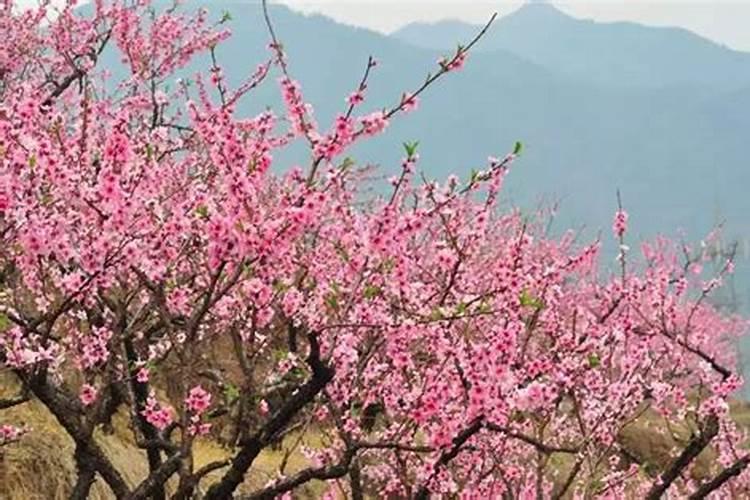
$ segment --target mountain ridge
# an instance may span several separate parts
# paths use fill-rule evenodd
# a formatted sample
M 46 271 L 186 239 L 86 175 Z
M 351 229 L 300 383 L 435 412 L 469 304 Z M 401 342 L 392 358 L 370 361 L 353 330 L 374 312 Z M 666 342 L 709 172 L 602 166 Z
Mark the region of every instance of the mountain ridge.
M 661 86 L 689 82 L 709 85 L 728 90 L 740 87 L 750 82 L 750 53 L 735 50 L 712 41 L 683 28 L 671 27 L 653 27 L 631 22 L 599 22 L 570 16 L 548 3 L 530 3 L 498 19 L 477 51 L 505 50 L 528 60 L 581 79 L 594 79 L 602 84 L 626 86 Z M 446 49 L 454 46 L 452 39 L 477 30 L 477 26 L 452 19 L 435 23 L 412 23 L 390 34 L 395 38 L 423 48 Z

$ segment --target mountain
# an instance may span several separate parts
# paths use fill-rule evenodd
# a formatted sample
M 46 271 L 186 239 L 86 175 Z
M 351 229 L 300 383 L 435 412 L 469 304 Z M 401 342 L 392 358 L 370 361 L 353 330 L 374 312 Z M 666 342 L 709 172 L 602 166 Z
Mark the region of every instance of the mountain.
M 575 18 L 567 15 L 548 3 L 527 3 L 514 12 L 497 20 L 491 31 L 479 47 L 481 51 L 505 50 L 554 70 L 587 81 L 620 86 L 646 86 L 655 87 L 678 84 L 710 85 L 723 89 L 738 88 L 750 82 L 750 54 L 731 50 L 683 29 L 648 27 L 628 22 L 605 23 Z M 454 48 L 456 41 L 476 32 L 480 27 L 456 21 L 445 21 L 434 24 L 418 23 L 410 24 L 393 33 L 393 37 L 421 47 L 444 50 Z

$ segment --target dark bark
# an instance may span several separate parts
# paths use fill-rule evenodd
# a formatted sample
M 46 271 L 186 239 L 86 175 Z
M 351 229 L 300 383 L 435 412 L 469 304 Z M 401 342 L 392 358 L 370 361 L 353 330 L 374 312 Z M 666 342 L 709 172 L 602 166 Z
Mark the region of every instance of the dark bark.
M 722 487 L 726 482 L 742 473 L 746 467 L 750 464 L 750 455 L 746 455 L 729 467 L 725 469 L 709 482 L 705 483 L 695 492 L 688 498 L 691 500 L 698 500 L 706 498 L 708 495 Z
M 134 404 L 136 411 L 136 418 L 139 429 L 147 443 L 146 451 L 150 474 L 158 470 L 162 464 L 161 449 L 156 443 L 160 437 L 157 431 L 145 418 L 141 413 L 145 408 L 146 401 L 149 393 L 148 384 L 139 382 L 134 376 L 130 382 L 133 395 L 135 399 Z M 124 344 L 128 363 L 133 365 L 138 358 L 131 340 L 125 340 Z M 152 500 L 166 500 L 166 494 L 163 485 L 160 487 L 156 487 L 152 494 Z
M 129 488 L 120 473 L 114 467 L 111 462 L 94 440 L 90 426 L 82 419 L 83 411 L 75 397 L 48 382 L 46 373 L 31 376 L 26 382 L 34 394 L 50 411 L 76 444 L 77 452 L 86 457 L 87 461 L 99 474 L 111 489 L 116 498 L 125 498 L 129 492 Z
M 139 500 L 154 499 L 156 494 L 163 494 L 164 490 L 164 486 L 171 476 L 176 473 L 179 468 L 181 462 L 184 457 L 180 453 L 176 453 L 162 463 L 160 467 L 150 473 L 148 477 L 135 488 L 132 493 L 125 497 L 125 500 Z
M 95 466 L 82 448 L 77 445 L 75 453 L 75 458 L 77 469 L 77 479 L 70 497 L 71 500 L 87 500 L 91 487 L 95 479 Z
M 272 416 L 255 434 L 241 443 L 241 450 L 233 457 L 229 469 L 219 481 L 210 487 L 204 500 L 224 500 L 228 499 L 244 479 L 245 474 L 262 450 L 273 441 L 274 437 L 287 426 L 296 415 L 318 395 L 333 378 L 335 372 L 320 360 L 320 348 L 317 338 L 313 333 L 307 336 L 310 346 L 310 352 L 307 361 L 312 370 L 312 377 L 300 387 Z
M 324 481 L 344 477 L 350 470 L 350 464 L 354 457 L 356 450 L 351 448 L 347 450 L 339 463 L 322 467 L 305 469 L 270 486 L 246 496 L 241 497 L 241 500 L 272 500 L 284 493 L 292 490 L 296 487 L 315 479 Z
M 650 490 L 646 497 L 646 500 L 659 500 L 672 484 L 680 475 L 705 448 L 718 433 L 719 429 L 719 424 L 717 416 L 711 415 L 707 419 L 703 427 L 698 435 L 692 438 L 683 451 L 670 465 L 665 472 L 661 474 Z
M 349 473 L 351 486 L 352 500 L 364 500 L 364 496 L 361 477 L 361 472 L 358 461 L 355 459 L 351 465 Z
M 418 488 L 414 496 L 414 500 L 428 500 L 430 495 L 429 483 L 441 467 L 448 465 L 448 463 L 458 456 L 464 444 L 473 436 L 482 429 L 483 425 L 481 416 L 471 424 L 454 438 L 452 447 L 442 454 L 435 466 L 432 474 L 424 484 Z

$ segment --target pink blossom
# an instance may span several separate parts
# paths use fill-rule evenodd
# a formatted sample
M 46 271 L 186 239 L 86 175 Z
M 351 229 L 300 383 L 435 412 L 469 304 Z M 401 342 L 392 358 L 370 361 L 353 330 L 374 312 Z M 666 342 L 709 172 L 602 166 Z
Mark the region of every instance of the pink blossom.
M 465 63 L 468 53 L 464 50 L 459 50 L 453 57 L 452 59 L 443 58 L 438 61 L 442 68 L 448 71 L 453 71 L 462 69 Z
M 627 212 L 622 210 L 618 210 L 615 215 L 612 228 L 613 232 L 617 238 L 622 238 L 627 230 L 628 216 Z
M 407 113 L 414 111 L 418 108 L 419 102 L 419 97 L 408 94 L 403 94 L 401 106 L 403 111 Z
M 264 399 L 260 401 L 259 406 L 259 410 L 262 416 L 263 415 L 267 415 L 269 412 L 269 406 L 266 400 Z
M 388 121 L 382 111 L 377 111 L 360 118 L 360 122 L 362 125 L 364 133 L 368 135 L 375 135 L 383 131 L 388 125 Z
M 198 421 L 192 422 L 191 420 L 188 431 L 191 436 L 202 436 L 206 435 L 210 432 L 212 425 L 211 423 L 202 422 Z
M 158 402 L 152 392 L 147 399 L 145 407 L 141 414 L 144 416 L 145 420 L 159 430 L 163 430 L 172 423 L 173 417 L 171 408 L 163 406 Z
M 347 103 L 351 106 L 355 106 L 363 102 L 364 102 L 364 91 L 362 90 L 358 90 L 349 95 L 347 99 Z
M 7 424 L 2 424 L 0 427 L 0 446 L 16 441 L 27 432 L 28 432 L 28 428 L 18 427 Z
M 212 397 L 211 394 L 206 391 L 199 385 L 191 388 L 185 400 L 185 404 L 190 412 L 196 415 L 201 415 L 210 406 Z
M 81 402 L 84 406 L 90 406 L 97 398 L 98 394 L 98 390 L 93 386 L 89 384 L 83 384 L 79 393 L 79 398 Z
M 0 359 L 22 378 L 44 381 L 72 405 L 97 406 L 97 381 L 115 387 L 148 383 L 157 370 L 173 394 L 185 391 L 180 413 L 150 393 L 144 402 L 128 396 L 124 404 L 160 432 L 158 438 L 177 470 L 187 470 L 195 460 L 192 436 L 212 439 L 210 413 L 216 395 L 192 381 L 207 380 L 252 391 L 222 396 L 230 420 L 252 394 L 278 397 L 285 429 L 310 421 L 315 433 L 332 437 L 312 450 L 305 435 L 298 446 L 313 468 L 357 461 L 374 496 L 402 498 L 424 486 L 434 498 L 549 498 L 562 477 L 541 448 L 579 447 L 571 458 L 583 463 L 568 495 L 601 494 L 609 498 L 646 497 L 655 479 L 614 459 L 620 430 L 651 406 L 679 426 L 687 419 L 697 429 L 718 418 L 717 434 L 711 443 L 714 477 L 737 460 L 737 445 L 748 438 L 728 410 L 742 383 L 735 345 L 743 340 L 748 324 L 717 309 L 710 295 L 722 284 L 725 272 L 713 273 L 717 235 L 690 249 L 661 237 L 628 254 L 628 266 L 604 273 L 599 241 L 586 242 L 572 233 L 547 234 L 548 210 L 533 214 L 505 208 L 500 193 L 518 152 L 498 155 L 470 174 L 437 179 L 428 165 L 424 180 L 415 173 L 418 156 L 411 144 L 391 186 L 379 186 L 388 175 L 354 146 L 385 130 L 390 118 L 419 107 L 414 90 L 396 93 L 396 106 L 360 116 L 344 113 L 319 127 L 299 83 L 284 75 L 279 82 L 283 108 L 247 116 L 245 105 L 273 68 L 285 73 L 286 55 L 276 41 L 272 57 L 236 84 L 213 65 L 199 65 L 230 33 L 203 11 L 163 8 L 150 0 L 95 2 L 85 12 L 64 1 L 52 17 L 46 8 L 15 9 L 0 1 L 0 208 L 1 268 L 11 270 L 0 291 Z M 92 58 L 106 37 L 125 74 L 108 80 L 101 61 Z M 257 432 L 273 411 L 267 399 L 258 400 L 242 431 Z M 666 494 L 692 496 L 698 487 L 688 467 Z M 750 475 L 743 472 L 714 493 L 722 498 L 748 490 Z M 433 75 L 442 77 L 465 64 L 463 47 Z M 618 211 L 611 228 L 618 239 L 628 231 L 626 212 Z M 71 405 L 57 405 L 38 401 L 63 422 Z M 310 160 L 295 167 L 283 162 L 300 148 Z M 18 437 L 15 427 L 1 426 L 0 445 Z M 364 100 L 365 83 L 345 101 L 356 107 Z M 348 443 L 384 443 L 383 448 L 349 450 Z M 196 78 L 166 87 L 189 68 Z M 438 462 L 459 443 L 449 463 Z M 87 75 L 83 80 L 71 72 L 73 64 Z M 678 456 L 685 444 L 675 442 L 671 454 Z M 135 425 L 133 441 L 147 439 Z M 254 440 L 240 439 L 238 452 Z

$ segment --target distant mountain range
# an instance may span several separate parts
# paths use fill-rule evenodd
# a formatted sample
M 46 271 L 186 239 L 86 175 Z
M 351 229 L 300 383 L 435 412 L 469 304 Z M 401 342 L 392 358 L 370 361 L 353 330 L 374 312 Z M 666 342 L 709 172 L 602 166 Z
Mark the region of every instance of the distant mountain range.
M 525 143 L 525 153 L 507 182 L 506 201 L 531 210 L 541 201 L 561 201 L 558 228 L 584 224 L 592 231 L 609 228 L 619 188 L 631 214 L 632 226 L 644 238 L 660 232 L 672 235 L 683 228 L 689 238 L 698 240 L 720 220 L 727 220 L 728 235 L 750 235 L 750 161 L 750 54 L 728 49 L 682 29 L 647 27 L 631 23 L 602 23 L 572 18 L 546 3 L 532 3 L 498 20 L 471 55 L 464 71 L 448 76 L 428 91 L 416 113 L 396 119 L 385 134 L 354 149 L 353 156 L 360 162 L 380 163 L 388 173 L 396 170 L 405 140 L 419 140 L 423 167 L 428 177 L 439 179 L 453 173 L 467 177 L 472 168 L 484 166 L 488 155 L 504 155 L 517 139 Z M 365 111 L 396 103 L 403 91 L 418 86 L 439 57 L 474 36 L 479 27 L 453 21 L 430 24 L 411 24 L 389 36 L 335 22 L 319 15 L 305 16 L 282 6 L 272 6 L 271 15 L 290 58 L 291 72 L 302 84 L 305 97 L 314 104 L 318 121 L 324 124 L 344 108 L 344 97 L 355 88 L 369 54 L 380 62 L 371 81 Z M 206 6 L 216 19 L 229 10 L 234 36 L 217 53 L 231 80 L 238 81 L 268 55 L 267 36 L 259 2 L 190 0 L 187 7 Z M 244 104 L 243 113 L 280 105 L 276 85 L 267 83 Z M 278 159 L 279 169 L 307 160 L 297 152 Z
M 590 82 L 615 86 L 663 87 L 673 85 L 707 85 L 717 89 L 739 88 L 750 81 L 750 54 L 731 50 L 681 28 L 653 28 L 629 22 L 603 23 L 569 17 L 549 3 L 527 3 L 518 10 L 500 19 L 478 49 L 486 52 L 504 50 L 568 76 Z M 442 50 L 454 48 L 457 40 L 465 40 L 482 27 L 455 21 L 445 21 L 433 24 L 413 23 L 395 32 L 392 36 L 417 46 Z

